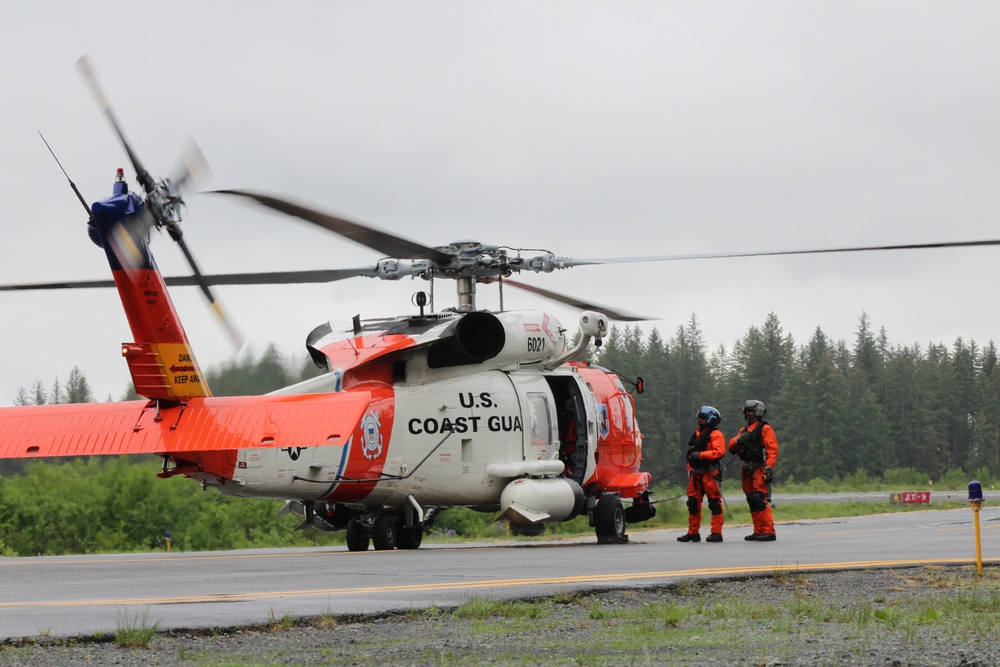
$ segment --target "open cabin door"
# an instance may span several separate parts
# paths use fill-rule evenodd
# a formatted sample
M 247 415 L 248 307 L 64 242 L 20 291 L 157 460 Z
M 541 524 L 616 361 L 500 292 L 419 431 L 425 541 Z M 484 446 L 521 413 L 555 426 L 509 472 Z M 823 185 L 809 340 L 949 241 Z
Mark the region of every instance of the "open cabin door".
M 547 376 L 546 380 L 551 390 L 556 408 L 557 419 L 558 455 L 566 467 L 564 475 L 582 485 L 593 470 L 593 449 L 596 442 L 595 416 L 596 412 L 592 394 L 584 391 L 580 381 L 574 374 L 564 376 Z

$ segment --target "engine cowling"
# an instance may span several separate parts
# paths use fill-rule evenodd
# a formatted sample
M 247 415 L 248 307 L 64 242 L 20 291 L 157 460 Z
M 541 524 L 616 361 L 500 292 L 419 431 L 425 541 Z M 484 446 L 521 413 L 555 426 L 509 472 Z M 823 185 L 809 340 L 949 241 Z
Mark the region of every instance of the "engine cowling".
M 525 311 L 511 311 L 495 314 L 484 311 L 465 314 L 456 322 L 450 324 L 442 334 L 442 340 L 432 345 L 428 352 L 428 365 L 432 368 L 441 368 L 489 361 L 491 366 L 498 368 L 515 368 L 526 365 L 542 365 L 562 355 L 566 347 L 565 333 L 557 319 L 543 312 Z
M 585 506 L 585 495 L 579 484 L 568 478 L 522 478 L 511 481 L 504 489 L 501 495 L 501 512 L 497 519 L 505 519 L 518 525 L 531 525 L 569 520 L 580 514 Z
M 562 355 L 566 347 L 565 332 L 556 318 L 543 312 L 535 311 L 510 311 L 497 314 L 497 318 L 502 322 L 506 334 L 503 346 L 492 362 L 502 367 L 508 366 L 512 367 L 535 364 L 543 364 Z

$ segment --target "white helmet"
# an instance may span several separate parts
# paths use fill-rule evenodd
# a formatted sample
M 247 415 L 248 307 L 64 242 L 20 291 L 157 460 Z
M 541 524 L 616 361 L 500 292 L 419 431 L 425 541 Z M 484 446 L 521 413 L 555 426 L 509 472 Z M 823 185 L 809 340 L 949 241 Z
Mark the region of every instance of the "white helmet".
M 766 413 L 766 407 L 762 401 L 750 399 L 746 401 L 743 406 L 743 412 L 745 416 L 747 412 L 752 411 L 756 418 L 763 418 Z

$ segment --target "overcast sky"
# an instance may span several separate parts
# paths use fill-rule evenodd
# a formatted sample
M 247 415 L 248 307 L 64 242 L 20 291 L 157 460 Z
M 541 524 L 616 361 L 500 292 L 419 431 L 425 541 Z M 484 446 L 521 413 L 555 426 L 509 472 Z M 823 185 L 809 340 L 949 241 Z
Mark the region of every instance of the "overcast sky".
M 1000 238 L 1000 4 L 993 2 L 524 2 L 50 2 L 0 3 L 0 230 L 0 283 L 106 278 L 104 254 L 87 240 L 84 212 L 37 134 L 42 132 L 88 201 L 108 196 L 117 166 L 135 174 L 76 70 L 75 60 L 88 53 L 133 145 L 154 175 L 173 169 L 189 136 L 196 138 L 214 172 L 209 188 L 253 188 L 282 193 L 431 246 L 466 239 L 585 257 L 786 249 Z M 997 339 L 1000 317 L 993 295 L 1000 285 L 1000 248 L 581 267 L 552 275 L 522 276 L 524 282 L 656 317 L 649 324 L 668 337 L 695 313 L 710 347 L 732 343 L 773 311 L 797 342 L 806 342 L 817 328 L 851 344 L 862 312 L 896 344 Z M 122 395 L 130 380 L 118 346 L 132 338 L 114 290 L 0 295 L 0 406 L 39 376 L 47 387 L 78 364 L 99 397 Z M 297 222 L 220 196 L 190 195 L 183 229 L 205 272 L 353 267 L 377 260 L 378 254 Z M 381 282 L 360 278 L 327 285 L 216 288 L 225 308 L 258 353 L 271 342 L 297 358 L 310 329 L 323 322 L 408 313 L 421 281 Z M 193 287 L 173 294 L 203 369 L 228 360 L 235 351 Z M 575 331 L 576 312 L 509 289 L 506 306 L 549 309 Z M 186 273 L 179 250 L 160 234 L 153 249 L 165 275 Z M 437 284 L 438 307 L 454 304 L 451 284 Z M 480 288 L 480 306 L 496 307 L 492 291 Z

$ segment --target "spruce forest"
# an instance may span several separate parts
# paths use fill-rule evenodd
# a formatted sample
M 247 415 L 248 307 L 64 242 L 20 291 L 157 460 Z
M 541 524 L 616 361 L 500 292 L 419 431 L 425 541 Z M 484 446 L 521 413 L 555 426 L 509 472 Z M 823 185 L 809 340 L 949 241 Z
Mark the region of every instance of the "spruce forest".
M 836 481 L 859 473 L 880 478 L 888 471 L 910 469 L 933 482 L 955 472 L 992 479 L 1000 470 L 1000 358 L 992 340 L 982 347 L 974 341 L 905 346 L 891 344 L 883 328 L 876 334 L 866 314 L 861 314 L 852 343 L 829 339 L 818 327 L 809 340 L 800 342 L 785 334 L 777 316 L 771 312 L 760 327 L 752 326 L 731 348 L 706 349 L 695 315 L 667 341 L 654 329 L 646 336 L 636 325 L 614 330 L 599 354 L 598 363 L 630 378 L 643 376 L 646 391 L 636 399 L 639 423 L 644 435 L 644 466 L 655 478 L 672 477 L 679 483 L 685 446 L 695 426 L 695 415 L 701 404 L 717 407 L 723 416 L 720 428 L 729 439 L 742 425 L 741 406 L 746 399 L 762 400 L 779 442 L 778 478 L 783 482 Z

